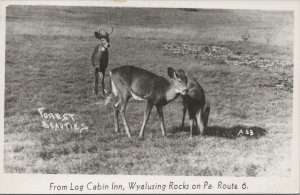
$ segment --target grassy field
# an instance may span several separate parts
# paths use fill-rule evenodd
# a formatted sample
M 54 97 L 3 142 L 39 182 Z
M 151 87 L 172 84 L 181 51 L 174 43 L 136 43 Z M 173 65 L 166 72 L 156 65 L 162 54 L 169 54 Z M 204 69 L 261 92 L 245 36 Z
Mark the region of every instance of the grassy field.
M 292 68 L 271 69 L 237 65 L 215 58 L 200 59 L 189 55 L 174 55 L 162 45 L 167 44 L 197 44 L 203 46 L 218 46 L 249 55 L 255 54 L 264 59 L 293 61 L 293 16 L 292 12 L 267 11 L 160 9 L 73 7 L 11 6 L 7 7 L 6 29 L 5 104 L 4 157 L 5 173 L 59 173 L 114 174 L 237 176 L 290 176 L 290 167 L 292 128 L 292 91 L 276 87 L 284 77 L 292 80 Z M 181 99 L 177 99 L 164 108 L 165 121 L 168 137 L 162 138 L 160 130 L 158 116 L 154 108 L 147 125 L 144 140 L 137 139 L 142 123 L 144 102 L 131 101 L 127 107 L 127 119 L 133 135 L 132 141 L 124 135 L 118 135 L 114 133 L 112 106 L 106 107 L 95 104 L 100 98 L 93 95 L 93 73 L 91 61 L 91 54 L 97 42 L 93 34 L 99 25 L 107 23 L 108 13 L 110 22 L 115 29 L 111 37 L 110 60 L 109 69 L 123 65 L 135 65 L 152 71 L 157 74 L 167 76 L 167 67 L 182 68 L 195 76 L 205 90 L 211 109 L 208 131 L 204 137 L 196 136 L 189 141 L 187 129 L 180 129 L 182 110 Z M 42 119 L 38 111 L 43 106 L 46 113 L 74 113 L 74 120 L 80 124 L 84 123 L 89 129 L 81 132 L 77 130 L 56 130 L 44 128 L 42 122 L 59 122 L 59 120 Z M 254 134 L 260 136 L 237 136 L 239 130 L 244 128 L 245 123 L 258 127 Z M 245 43 L 241 41 L 241 35 L 246 29 L 252 34 L 249 42 Z

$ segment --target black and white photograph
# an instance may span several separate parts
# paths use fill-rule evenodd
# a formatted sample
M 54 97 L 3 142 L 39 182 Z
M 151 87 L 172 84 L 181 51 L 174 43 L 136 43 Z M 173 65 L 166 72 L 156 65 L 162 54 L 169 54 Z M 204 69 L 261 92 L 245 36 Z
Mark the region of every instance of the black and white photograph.
M 299 171 L 299 156 L 294 156 L 299 147 L 295 124 L 295 98 L 299 98 L 295 93 L 296 77 L 295 47 L 295 34 L 299 32 L 295 25 L 297 20 L 295 9 L 266 9 L 258 7 L 251 9 L 194 7 L 190 6 L 164 7 L 131 6 L 123 6 L 121 1 L 110 6 L 70 4 L 5 4 L 4 26 L 3 77 L 3 113 L 1 133 L 3 137 L 3 174 L 32 175 L 74 175 L 95 176 L 99 175 L 122 176 L 165 176 L 172 177 L 183 176 L 231 178 L 291 178 L 295 172 L 295 162 Z M 156 183 L 147 183 L 143 188 L 156 189 L 163 193 L 163 185 Z M 220 183 L 213 184 L 214 189 L 231 189 L 235 187 Z M 127 190 L 142 187 L 133 182 L 123 187 Z M 46 190 L 52 190 L 64 188 L 51 182 Z

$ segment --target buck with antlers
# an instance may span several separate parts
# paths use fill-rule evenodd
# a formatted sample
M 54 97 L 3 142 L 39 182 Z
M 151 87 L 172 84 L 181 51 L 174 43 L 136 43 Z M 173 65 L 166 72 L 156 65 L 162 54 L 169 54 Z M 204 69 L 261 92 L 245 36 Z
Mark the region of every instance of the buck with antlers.
M 209 105 L 205 103 L 205 96 L 203 88 L 199 84 L 196 79 L 191 76 L 187 76 L 188 80 L 187 85 L 189 91 L 187 95 L 182 95 L 183 108 L 182 129 L 184 129 L 184 124 L 186 112 L 188 111 L 190 120 L 190 138 L 192 138 L 193 128 L 195 124 L 200 132 L 200 136 L 201 134 L 202 136 L 207 125 L 210 111 L 210 107 Z
M 98 94 L 98 75 L 100 71 L 100 78 L 101 76 L 102 92 L 103 96 L 107 93 L 105 89 L 104 80 L 106 68 L 108 67 L 109 59 L 109 54 L 108 49 L 110 46 L 109 42 L 109 37 L 112 33 L 113 31 L 113 27 L 111 28 L 111 32 L 109 33 L 105 31 L 103 32 L 100 31 L 100 27 L 99 26 L 99 30 L 94 32 L 95 36 L 99 41 L 98 45 L 96 46 L 92 55 L 92 63 L 94 70 L 94 78 L 95 76 L 94 85 L 94 90 L 93 90 L 96 95 Z
M 141 130 L 140 129 L 139 137 L 143 139 L 145 127 L 150 115 L 152 108 L 155 104 L 160 120 L 160 124 L 163 136 L 167 135 L 166 134 L 163 113 L 163 107 L 171 101 L 175 99 L 179 94 L 185 95 L 188 93 L 187 84 L 187 79 L 183 70 L 176 71 L 172 68 L 168 68 L 168 74 L 172 81 L 170 81 L 163 77 L 155 74 L 149 71 L 137 67 L 131 66 L 122 66 L 111 70 L 110 75 L 111 80 L 112 92 L 106 99 L 106 105 L 109 103 L 113 95 L 118 98 L 117 102 L 114 105 L 114 116 L 115 130 L 118 134 L 119 130 L 119 122 L 118 120 L 119 112 L 121 113 L 125 130 L 128 137 L 131 138 L 131 133 L 126 121 L 125 112 L 126 106 L 131 96 L 132 97 L 137 100 L 142 100 L 146 101 L 145 105 L 144 118 Z

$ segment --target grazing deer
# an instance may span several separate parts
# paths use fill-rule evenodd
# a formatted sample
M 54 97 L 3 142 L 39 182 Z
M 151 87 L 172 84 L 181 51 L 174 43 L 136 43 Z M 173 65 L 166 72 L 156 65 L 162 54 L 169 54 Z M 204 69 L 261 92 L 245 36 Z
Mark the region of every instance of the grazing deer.
M 203 88 L 201 87 L 195 78 L 188 76 L 188 80 L 187 84 L 188 90 L 189 91 L 187 95 L 182 95 L 183 108 L 182 129 L 184 129 L 184 123 L 185 119 L 186 111 L 188 111 L 190 119 L 190 138 L 192 138 L 193 128 L 195 123 L 200 132 L 200 135 L 203 135 L 205 129 L 207 125 L 209 116 L 210 108 L 210 106 L 205 104 L 205 96 Z
M 113 26 L 110 33 L 106 32 L 101 32 L 99 26 L 99 30 L 94 32 L 96 38 L 100 40 L 97 46 L 96 46 L 92 55 L 92 63 L 94 70 L 94 78 L 95 76 L 94 85 L 94 90 L 93 90 L 96 95 L 98 94 L 98 75 L 99 71 L 101 74 L 100 77 L 101 75 L 102 92 L 103 96 L 107 93 L 105 89 L 104 80 L 106 68 L 108 67 L 109 58 L 109 54 L 108 49 L 110 46 L 109 41 L 109 37 L 112 33 L 113 31 Z
M 121 113 L 125 130 L 128 137 L 131 138 L 131 134 L 128 126 L 126 121 L 125 112 L 126 106 L 131 96 L 132 97 L 137 100 L 142 100 L 146 101 L 145 105 L 144 118 L 142 126 L 139 135 L 140 138 L 143 138 L 144 134 L 145 127 L 150 115 L 153 106 L 155 105 L 160 119 L 160 124 L 163 136 L 167 135 L 166 134 L 163 113 L 163 107 L 171 101 L 175 99 L 179 94 L 185 95 L 188 93 L 187 84 L 187 79 L 183 70 L 176 71 L 172 68 L 168 68 L 168 74 L 172 81 L 170 81 L 163 77 L 155 74 L 149 71 L 137 67 L 131 66 L 122 66 L 111 70 L 110 75 L 111 80 L 112 92 L 105 101 L 106 105 L 109 103 L 113 95 L 118 98 L 118 99 L 114 106 L 114 116 L 115 130 L 118 134 L 119 130 L 119 122 L 118 120 L 119 112 Z

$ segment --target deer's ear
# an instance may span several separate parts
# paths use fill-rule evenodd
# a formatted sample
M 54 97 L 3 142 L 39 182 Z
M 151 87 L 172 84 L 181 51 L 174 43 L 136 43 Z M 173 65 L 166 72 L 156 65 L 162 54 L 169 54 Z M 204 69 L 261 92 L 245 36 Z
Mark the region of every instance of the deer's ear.
M 99 32 L 95 31 L 94 33 L 96 38 L 99 39 L 100 39 L 100 35 Z
M 168 67 L 168 73 L 169 77 L 174 79 L 175 77 L 176 79 L 176 74 L 174 69 L 170 67 Z
M 181 75 L 185 76 L 185 73 L 183 69 L 179 69 L 178 72 L 179 75 Z
M 178 72 L 178 77 L 182 79 L 186 84 L 187 82 L 187 77 L 183 69 L 179 69 Z

